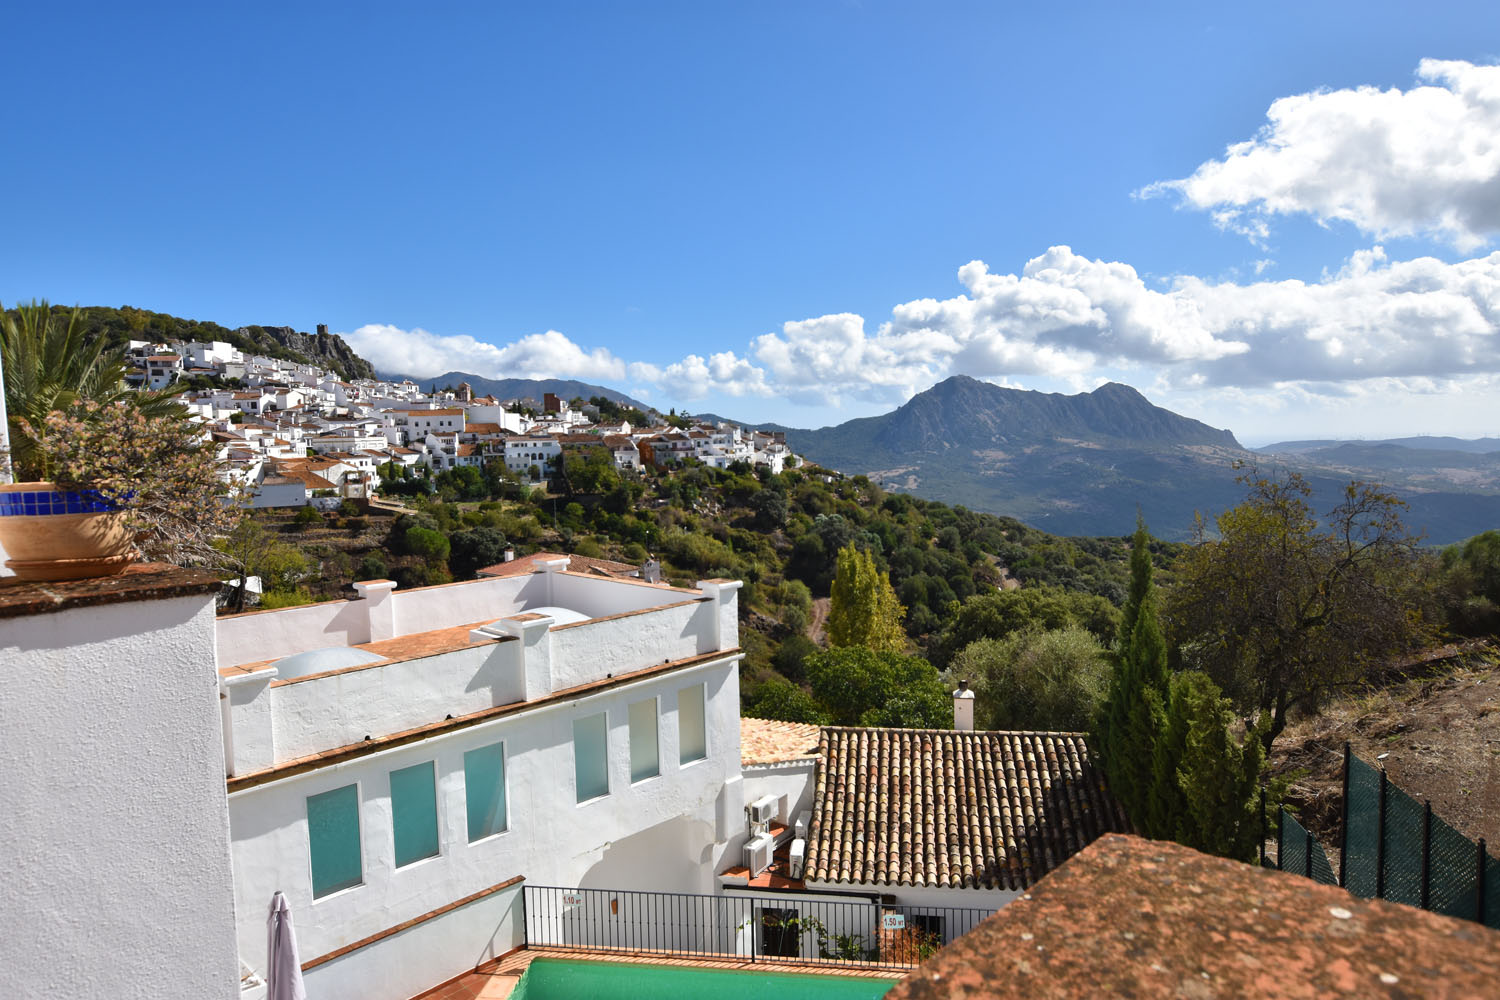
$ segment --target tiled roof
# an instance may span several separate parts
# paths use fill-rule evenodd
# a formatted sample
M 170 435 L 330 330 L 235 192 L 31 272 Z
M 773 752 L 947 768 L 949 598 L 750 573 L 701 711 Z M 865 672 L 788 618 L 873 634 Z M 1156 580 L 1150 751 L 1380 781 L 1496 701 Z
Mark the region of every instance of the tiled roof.
M 994 732 L 827 727 L 822 731 L 806 866 L 808 881 L 1019 890 L 1026 887 L 1105 832 L 1128 830 L 1126 819 L 1090 760 L 1082 734 Z
M 1173 843 L 1107 835 L 921 966 L 887 994 L 888 1000 L 1027 1000 L 1107 997 L 1176 998 L 1495 997 L 1500 979 L 1500 934 L 1479 924 L 1387 902 L 1358 899 L 1343 890 L 1294 875 L 1209 856 Z
M 820 729 L 819 725 L 742 717 L 740 721 L 742 766 L 759 765 L 816 759 L 818 752 Z

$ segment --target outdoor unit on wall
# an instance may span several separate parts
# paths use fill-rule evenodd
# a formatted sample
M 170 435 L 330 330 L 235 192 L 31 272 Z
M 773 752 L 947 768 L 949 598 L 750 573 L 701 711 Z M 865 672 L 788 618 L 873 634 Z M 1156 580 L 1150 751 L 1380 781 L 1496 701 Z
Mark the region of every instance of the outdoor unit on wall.
M 774 796 L 764 796 L 746 806 L 747 821 L 751 830 L 756 833 L 765 831 L 769 824 L 776 816 L 779 803 L 779 799 Z
M 768 834 L 761 834 L 748 842 L 745 846 L 745 865 L 749 869 L 750 877 L 754 878 L 764 871 L 771 864 L 774 848 L 774 839 Z
M 805 865 L 806 845 L 805 839 L 798 838 L 793 841 L 790 848 L 789 859 L 790 877 L 794 879 L 802 879 Z

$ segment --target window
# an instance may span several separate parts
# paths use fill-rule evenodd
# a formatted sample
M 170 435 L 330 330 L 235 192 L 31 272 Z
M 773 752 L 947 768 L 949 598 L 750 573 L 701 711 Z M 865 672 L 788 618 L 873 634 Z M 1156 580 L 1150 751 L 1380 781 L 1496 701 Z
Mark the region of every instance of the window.
M 508 829 L 508 822 L 505 780 L 504 747 L 502 743 L 475 749 L 464 753 L 464 764 L 468 839 L 471 843 Z
M 631 779 L 634 783 L 660 774 L 659 764 L 656 698 L 652 698 L 629 705 L 629 724 Z
M 576 720 L 573 726 L 576 789 L 577 801 L 582 802 L 608 794 L 607 750 L 606 745 L 607 735 L 606 714 L 601 713 Z
M 685 764 L 707 757 L 704 698 L 704 687 L 700 684 L 678 691 L 678 716 L 680 763 Z
M 391 809 L 394 834 L 394 851 L 395 865 L 399 867 L 439 854 L 439 843 L 436 804 L 434 763 L 430 761 L 390 772 Z
M 306 801 L 308 822 L 310 861 L 314 899 L 362 883 L 362 866 L 359 821 L 358 787 L 353 784 L 308 797 Z

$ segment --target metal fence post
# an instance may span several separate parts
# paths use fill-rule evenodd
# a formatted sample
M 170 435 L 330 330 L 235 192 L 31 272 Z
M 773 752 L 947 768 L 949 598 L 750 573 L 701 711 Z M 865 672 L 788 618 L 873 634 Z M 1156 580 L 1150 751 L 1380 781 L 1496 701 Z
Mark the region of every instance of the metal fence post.
M 1313 838 L 1310 830 L 1304 828 L 1305 840 L 1304 848 L 1305 852 L 1305 856 L 1304 875 L 1310 880 L 1313 876 L 1313 865 L 1312 854 Z
M 1432 812 L 1430 800 L 1424 800 L 1423 835 L 1421 862 L 1421 880 L 1420 907 L 1425 910 L 1430 909 L 1430 876 L 1431 826 Z
M 1482 924 L 1485 922 L 1486 912 L 1486 891 L 1487 857 L 1486 842 L 1484 838 L 1479 838 L 1477 845 L 1476 915 L 1475 919 Z
M 1377 840 L 1376 849 L 1376 885 L 1375 898 L 1384 899 L 1385 877 L 1384 859 L 1385 851 L 1386 817 L 1386 804 L 1388 779 L 1386 771 L 1382 767 L 1378 798 Z
M 1341 888 L 1346 888 L 1348 830 L 1349 822 L 1349 786 L 1351 750 L 1349 741 L 1345 741 L 1343 748 L 1342 803 L 1341 829 L 1339 849 L 1340 853 L 1340 864 L 1338 884 Z
M 1281 807 L 1277 812 L 1277 871 L 1286 871 L 1287 852 L 1286 847 L 1287 807 Z
M 526 900 L 528 891 L 530 887 L 523 884 L 521 896 L 522 948 L 529 948 L 529 921 Z

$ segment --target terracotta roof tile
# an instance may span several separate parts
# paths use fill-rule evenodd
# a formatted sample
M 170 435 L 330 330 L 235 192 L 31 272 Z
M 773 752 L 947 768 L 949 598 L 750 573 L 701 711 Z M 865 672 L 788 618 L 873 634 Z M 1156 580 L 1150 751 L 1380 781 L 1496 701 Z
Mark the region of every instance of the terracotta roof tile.
M 741 717 L 741 751 L 742 765 L 781 763 L 798 760 L 816 759 L 818 754 L 820 727 L 814 724 L 797 723 L 774 720 Z
M 1474 923 L 1391 903 L 1356 898 L 1341 889 L 1298 876 L 1210 856 L 1175 844 L 1123 836 L 1105 836 L 909 975 L 887 995 L 887 1000 L 999 1000 L 1003 998 L 1061 1000 L 1098 997 L 1169 998 L 1495 997 L 1500 977 L 1500 933 Z
M 1091 761 L 1082 734 L 827 727 L 821 733 L 806 870 L 809 881 L 886 884 L 952 888 L 1020 889 L 1026 887 L 1105 832 L 1128 830 L 1127 821 Z

